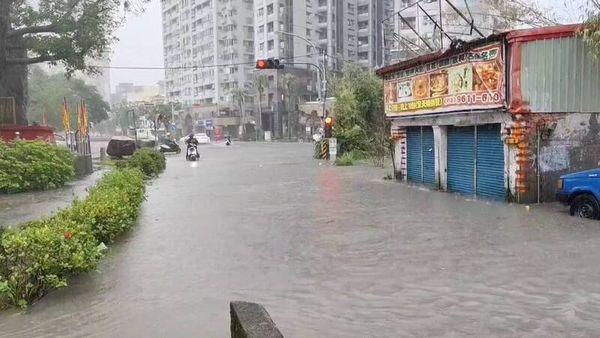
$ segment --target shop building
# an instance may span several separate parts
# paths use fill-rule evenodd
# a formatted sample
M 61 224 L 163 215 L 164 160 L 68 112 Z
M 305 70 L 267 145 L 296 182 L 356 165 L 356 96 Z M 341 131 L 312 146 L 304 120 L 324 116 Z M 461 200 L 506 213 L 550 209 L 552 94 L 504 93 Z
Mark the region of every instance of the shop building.
M 384 78 L 386 116 L 391 120 L 392 134 L 396 140 L 396 168 L 404 180 L 442 190 L 487 199 L 529 202 L 553 200 L 558 177 L 563 173 L 597 167 L 600 160 L 600 64 L 577 34 L 581 26 L 571 25 L 508 32 L 469 42 L 455 42 L 449 49 L 426 55 L 382 68 L 377 73 Z

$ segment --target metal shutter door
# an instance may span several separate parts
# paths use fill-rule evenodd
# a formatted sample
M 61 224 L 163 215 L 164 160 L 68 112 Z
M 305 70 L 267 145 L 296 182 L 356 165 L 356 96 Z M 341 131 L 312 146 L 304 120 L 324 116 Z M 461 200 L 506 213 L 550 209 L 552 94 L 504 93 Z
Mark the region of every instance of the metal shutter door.
M 501 131 L 500 124 L 490 124 L 477 127 L 477 195 L 484 197 L 501 200 L 506 198 L 506 194 L 504 176 L 504 146 L 501 137 Z
M 434 186 L 436 185 L 435 170 L 435 157 L 434 140 L 434 136 L 432 127 L 422 127 L 422 149 L 423 155 L 422 159 L 423 165 L 423 183 L 429 185 Z
M 474 127 L 448 127 L 447 152 L 447 169 L 448 191 L 474 195 L 475 194 L 474 180 L 475 182 L 474 171 L 475 141 Z
M 407 177 L 408 181 L 422 183 L 423 181 L 422 177 L 421 158 L 422 151 L 421 128 L 419 127 L 408 127 L 407 130 Z

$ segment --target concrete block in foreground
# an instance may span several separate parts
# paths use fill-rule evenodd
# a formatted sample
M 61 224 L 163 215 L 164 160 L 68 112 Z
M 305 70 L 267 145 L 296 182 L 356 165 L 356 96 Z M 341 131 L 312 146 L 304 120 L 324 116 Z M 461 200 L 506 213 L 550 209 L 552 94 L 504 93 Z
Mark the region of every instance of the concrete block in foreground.
M 238 301 L 234 301 L 230 303 L 231 326 L 231 338 L 283 338 L 283 336 L 264 307 L 260 304 Z

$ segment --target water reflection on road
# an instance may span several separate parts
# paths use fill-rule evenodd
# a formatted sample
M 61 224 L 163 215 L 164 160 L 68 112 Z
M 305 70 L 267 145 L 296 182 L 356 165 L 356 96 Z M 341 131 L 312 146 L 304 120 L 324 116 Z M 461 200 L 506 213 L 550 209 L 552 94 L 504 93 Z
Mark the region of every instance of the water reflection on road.
M 239 144 L 235 147 L 201 147 L 203 158 L 194 169 L 179 156 L 169 158 L 167 172 L 149 187 L 149 194 L 138 227 L 115 245 L 99 271 L 76 279 L 69 288 L 50 294 L 24 314 L 12 311 L 0 314 L 1 337 L 228 337 L 228 301 L 236 299 L 263 302 L 286 337 L 594 337 L 600 332 L 600 268 L 597 263 L 600 240 L 600 224 L 571 218 L 566 213 L 534 207 L 530 212 L 519 206 L 465 200 L 459 196 L 427 191 L 381 180 L 386 171 L 363 167 L 335 168 L 308 159 L 313 151 L 309 145 L 281 144 Z

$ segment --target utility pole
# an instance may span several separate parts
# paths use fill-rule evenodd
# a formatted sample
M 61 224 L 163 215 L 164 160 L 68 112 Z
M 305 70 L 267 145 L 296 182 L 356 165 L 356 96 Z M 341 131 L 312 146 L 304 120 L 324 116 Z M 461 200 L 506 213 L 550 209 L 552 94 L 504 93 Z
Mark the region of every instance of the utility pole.
M 326 110 L 327 90 L 327 69 L 326 64 L 327 60 L 325 51 L 322 51 L 323 71 L 322 95 L 323 97 L 322 101 L 323 109 L 323 117 L 327 117 Z

